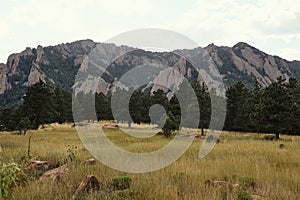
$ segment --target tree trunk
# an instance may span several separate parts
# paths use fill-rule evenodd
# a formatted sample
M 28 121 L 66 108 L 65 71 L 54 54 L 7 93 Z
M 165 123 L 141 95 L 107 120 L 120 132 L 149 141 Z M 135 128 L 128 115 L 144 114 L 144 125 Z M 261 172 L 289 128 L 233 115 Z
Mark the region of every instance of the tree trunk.
M 35 118 L 34 122 L 35 120 L 35 128 L 34 126 L 35 130 L 38 130 L 40 123 L 39 117 L 40 116 L 36 115 Z
M 276 133 L 276 139 L 279 140 L 280 138 L 280 134 L 278 133 Z
M 165 137 L 168 138 L 170 137 L 170 131 L 169 130 L 165 130 L 164 133 Z
M 129 121 L 128 122 L 128 127 L 130 130 L 131 127 L 131 123 L 133 122 Z
M 201 136 L 204 136 L 204 129 L 202 125 L 201 128 Z

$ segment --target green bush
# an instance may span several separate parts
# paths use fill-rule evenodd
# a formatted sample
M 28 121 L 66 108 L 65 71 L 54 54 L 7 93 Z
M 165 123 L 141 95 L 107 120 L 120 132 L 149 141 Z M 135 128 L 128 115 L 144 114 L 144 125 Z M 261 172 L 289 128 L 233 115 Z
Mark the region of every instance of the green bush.
M 112 187 L 113 185 L 114 189 L 119 190 L 124 190 L 129 189 L 131 184 L 132 180 L 130 177 L 126 176 L 122 176 L 122 177 L 113 178 L 112 181 Z
M 240 200 L 252 200 L 252 196 L 251 195 L 248 191 L 242 190 L 238 190 L 237 193 L 237 199 Z
M 117 190 L 113 192 L 114 196 L 122 199 L 130 199 L 130 197 L 132 197 L 134 193 L 132 189 L 127 189 L 123 190 Z
M 16 163 L 9 163 L 7 164 L 3 164 L 0 169 L 0 199 L 2 198 L 6 198 L 10 195 L 11 189 L 16 183 L 18 174 L 21 170 L 20 169 Z

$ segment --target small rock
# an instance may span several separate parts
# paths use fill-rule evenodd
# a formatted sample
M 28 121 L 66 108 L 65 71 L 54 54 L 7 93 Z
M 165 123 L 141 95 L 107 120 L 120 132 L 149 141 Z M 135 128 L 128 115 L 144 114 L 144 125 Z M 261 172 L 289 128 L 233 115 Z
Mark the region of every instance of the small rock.
M 156 135 L 158 136 L 162 136 L 164 134 L 163 131 L 159 131 Z
M 205 137 L 205 135 L 202 135 L 196 134 L 194 138 L 197 139 L 204 139 Z
M 89 159 L 83 162 L 84 165 L 92 165 L 96 163 L 96 160 L 94 158 L 90 158 L 92 159 Z
M 281 149 L 285 148 L 285 144 L 280 144 L 279 147 Z
M 255 200 L 262 199 L 262 196 L 260 195 L 251 195 L 252 199 Z

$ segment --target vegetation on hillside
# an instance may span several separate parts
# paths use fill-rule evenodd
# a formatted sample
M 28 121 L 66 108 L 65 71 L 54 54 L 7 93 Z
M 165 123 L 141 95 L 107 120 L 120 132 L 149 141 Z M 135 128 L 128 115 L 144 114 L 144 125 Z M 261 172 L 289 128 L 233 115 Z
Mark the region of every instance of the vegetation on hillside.
M 292 78 L 287 82 L 280 77 L 277 81 L 272 83 L 268 86 L 263 88 L 257 82 L 252 89 L 247 88 L 242 82 L 238 82 L 234 85 L 228 88 L 226 92 L 227 111 L 224 130 L 235 131 L 265 133 L 275 133 L 278 140 L 280 134 L 300 135 L 300 127 L 299 123 L 300 117 L 300 84 L 296 79 Z M 180 105 L 176 95 L 169 99 L 167 98 L 166 93 L 159 89 L 152 94 L 139 91 L 133 91 L 129 92 L 118 88 L 114 94 L 114 98 L 121 102 L 125 101 L 124 97 L 132 92 L 129 103 L 129 116 L 124 106 L 115 109 L 114 117 L 112 114 L 111 105 L 111 95 L 97 94 L 79 92 L 73 104 L 83 111 L 80 120 L 89 120 L 89 114 L 94 110 L 91 105 L 86 106 L 91 98 L 95 98 L 95 109 L 98 120 L 114 120 L 127 122 L 130 128 L 131 123 L 159 123 L 160 119 L 151 122 L 149 111 L 152 106 L 158 104 L 164 107 L 168 118 L 165 129 L 166 136 L 169 135 L 168 131 L 166 127 L 172 127 L 171 131 L 177 128 L 180 120 L 182 109 L 191 109 L 185 105 Z M 16 108 L 6 108 L 1 111 L 0 120 L 0 130 L 13 131 L 17 130 L 24 133 L 29 129 L 37 129 L 40 125 L 55 122 L 61 123 L 73 121 L 72 110 L 72 98 L 71 94 L 60 87 L 55 88 L 41 81 L 28 87 L 26 93 L 23 98 L 23 103 Z M 208 128 L 211 118 L 211 96 L 216 94 L 212 91 L 209 92 L 205 85 L 194 82 L 192 86 L 197 97 L 200 113 L 199 128 L 201 128 L 203 133 L 204 128 Z M 169 126 L 174 123 L 176 125 Z

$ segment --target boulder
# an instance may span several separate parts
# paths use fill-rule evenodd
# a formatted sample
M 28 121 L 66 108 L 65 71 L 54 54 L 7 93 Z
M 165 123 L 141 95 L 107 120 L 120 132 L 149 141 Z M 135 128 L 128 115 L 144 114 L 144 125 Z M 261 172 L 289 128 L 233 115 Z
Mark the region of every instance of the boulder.
M 24 171 L 36 170 L 45 171 L 46 171 L 51 167 L 49 162 L 48 161 L 32 160 L 30 164 L 25 168 L 24 167 Z
M 118 124 L 114 124 L 110 123 L 108 124 L 106 124 L 102 126 L 102 128 L 107 129 L 119 129 L 119 128 Z
M 89 175 L 85 177 L 81 182 L 77 188 L 75 192 L 75 195 L 81 194 L 87 192 L 94 190 L 99 190 L 101 188 L 100 185 L 100 184 L 97 178 L 93 175 Z
M 63 166 L 49 170 L 44 173 L 40 178 L 40 180 L 44 180 L 46 178 L 50 178 L 54 181 L 58 181 L 62 179 L 62 178 L 70 173 L 70 171 L 65 165 Z

